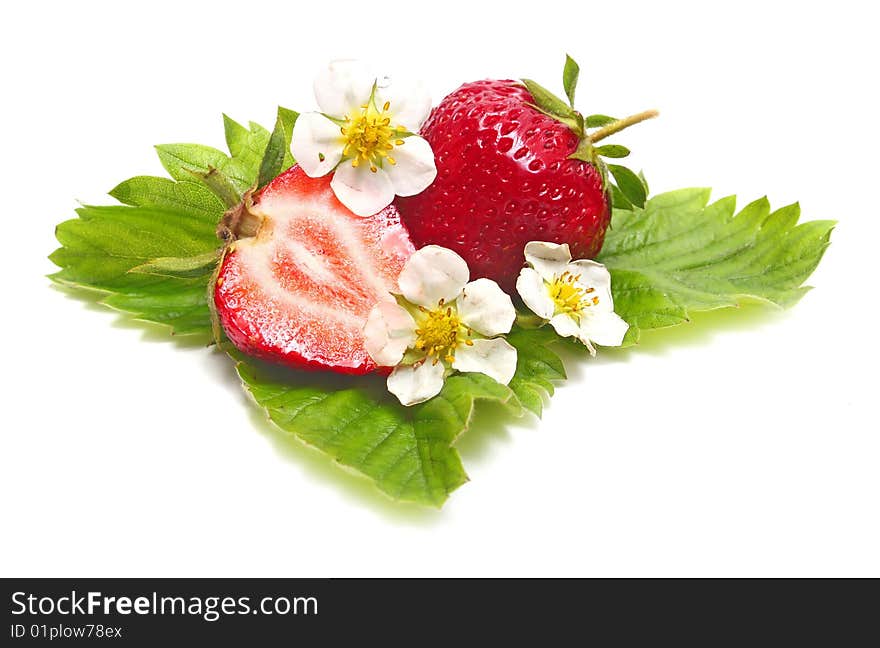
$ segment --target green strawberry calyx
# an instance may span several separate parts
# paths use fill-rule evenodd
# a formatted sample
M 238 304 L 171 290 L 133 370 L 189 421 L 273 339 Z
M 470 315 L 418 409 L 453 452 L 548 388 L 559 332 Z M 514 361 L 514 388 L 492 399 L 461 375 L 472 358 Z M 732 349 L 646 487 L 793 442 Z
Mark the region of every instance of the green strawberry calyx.
M 574 102 L 580 68 L 571 56 L 567 55 L 563 72 L 563 85 L 567 102 L 531 79 L 521 79 L 523 83 L 532 95 L 534 102 L 531 106 L 546 115 L 566 125 L 579 139 L 578 147 L 568 158 L 581 160 L 593 165 L 601 172 L 605 186 L 611 193 L 614 206 L 624 208 L 643 207 L 648 193 L 648 188 L 642 176 L 619 164 L 607 164 L 602 158 L 618 159 L 626 157 L 631 153 L 627 147 L 615 144 L 595 145 L 608 137 L 640 122 L 659 116 L 659 111 L 648 110 L 620 119 L 600 114 L 584 115 L 575 109 Z M 614 181 L 609 180 L 609 172 Z

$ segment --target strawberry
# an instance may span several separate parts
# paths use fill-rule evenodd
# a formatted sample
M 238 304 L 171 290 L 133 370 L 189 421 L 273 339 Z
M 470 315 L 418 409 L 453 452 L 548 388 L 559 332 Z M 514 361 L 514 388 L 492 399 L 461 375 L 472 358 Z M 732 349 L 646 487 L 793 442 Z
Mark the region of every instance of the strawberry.
M 391 298 L 388 292 L 397 290 L 396 279 L 414 249 L 393 205 L 370 217 L 357 217 L 337 200 L 330 186 L 330 176 L 310 178 L 294 165 L 226 215 L 219 234 L 231 241 L 218 271 L 214 292 L 214 310 L 227 336 L 242 352 L 262 359 L 304 369 L 330 369 L 341 373 L 364 374 L 377 368 L 365 350 L 362 329 L 370 311 L 378 301 Z
M 465 84 L 438 103 L 420 131 L 434 150 L 438 175 L 433 184 L 420 194 L 395 201 L 417 248 L 431 243 L 452 249 L 467 261 L 473 277 L 485 277 L 496 280 L 504 290 L 514 295 L 515 280 L 524 262 L 523 249 L 530 240 L 569 244 L 573 258 L 594 258 L 600 250 L 610 218 L 610 185 L 601 155 L 619 157 L 629 152 L 621 146 L 593 148 L 592 143 L 635 122 L 657 114 L 650 111 L 623 121 L 596 115 L 585 119 L 569 105 L 532 81 L 485 80 Z M 643 187 L 637 176 L 623 167 L 612 165 L 611 170 L 620 187 L 632 194 Z M 563 79 L 572 105 L 577 74 L 577 64 L 568 58 Z M 586 128 L 601 125 L 606 127 L 588 136 Z M 639 202 L 639 195 L 632 195 L 632 202 Z

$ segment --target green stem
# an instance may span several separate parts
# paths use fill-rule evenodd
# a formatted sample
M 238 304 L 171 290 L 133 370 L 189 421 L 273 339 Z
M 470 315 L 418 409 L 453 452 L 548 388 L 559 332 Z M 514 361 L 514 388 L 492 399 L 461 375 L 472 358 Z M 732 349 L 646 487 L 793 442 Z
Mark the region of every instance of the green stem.
M 596 143 L 607 137 L 638 123 L 659 116 L 658 110 L 647 110 L 616 121 L 603 127 L 589 136 L 590 142 Z

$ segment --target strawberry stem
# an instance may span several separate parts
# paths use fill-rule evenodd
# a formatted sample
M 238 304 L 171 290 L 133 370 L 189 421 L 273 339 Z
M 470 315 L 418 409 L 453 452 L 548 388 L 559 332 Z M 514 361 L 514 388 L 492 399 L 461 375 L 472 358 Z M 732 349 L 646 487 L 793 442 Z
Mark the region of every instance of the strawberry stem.
M 253 207 L 252 191 L 246 191 L 240 203 L 226 211 L 221 219 L 216 231 L 217 236 L 226 243 L 230 243 L 235 240 L 256 236 L 262 226 L 264 219 L 261 215 L 253 213 L 250 208 Z
M 607 137 L 638 123 L 659 116 L 658 110 L 647 110 L 616 121 L 603 127 L 589 135 L 589 139 L 592 143 L 596 143 Z

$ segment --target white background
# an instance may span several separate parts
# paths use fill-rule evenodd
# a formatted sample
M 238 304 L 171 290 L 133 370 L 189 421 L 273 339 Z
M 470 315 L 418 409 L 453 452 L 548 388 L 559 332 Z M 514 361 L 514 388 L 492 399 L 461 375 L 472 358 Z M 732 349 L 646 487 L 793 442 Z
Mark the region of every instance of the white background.
M 880 444 L 877 405 L 878 126 L 876 21 L 861 2 L 611 3 L 466 3 L 362 2 L 242 2 L 5 3 L 0 44 L 4 241 L 1 259 L 3 352 L 0 574 L 122 576 L 561 575 L 880 576 Z M 424 77 L 438 99 L 465 81 L 488 77 L 531 77 L 557 90 L 565 50 L 581 62 L 580 108 L 619 115 L 657 106 L 663 117 L 616 138 L 635 150 L 632 166 L 646 170 L 654 192 L 687 186 L 713 186 L 716 198 L 737 192 L 741 205 L 767 193 L 776 207 L 799 200 L 805 217 L 840 220 L 824 263 L 809 282 L 816 288 L 791 312 L 746 311 L 705 316 L 675 332 L 646 336 L 642 347 L 569 364 L 570 375 L 541 420 L 503 426 L 482 416 L 458 446 L 472 481 L 455 492 L 442 512 L 397 505 L 313 450 L 282 439 L 246 400 L 225 357 L 199 346 L 171 344 L 161 329 L 144 327 L 50 287 L 53 226 L 72 215 L 77 202 L 110 202 L 103 193 L 133 174 L 162 174 L 151 145 L 185 140 L 223 146 L 221 113 L 271 126 L 276 104 L 309 111 L 314 69 L 327 59 L 359 55 L 394 73 Z

